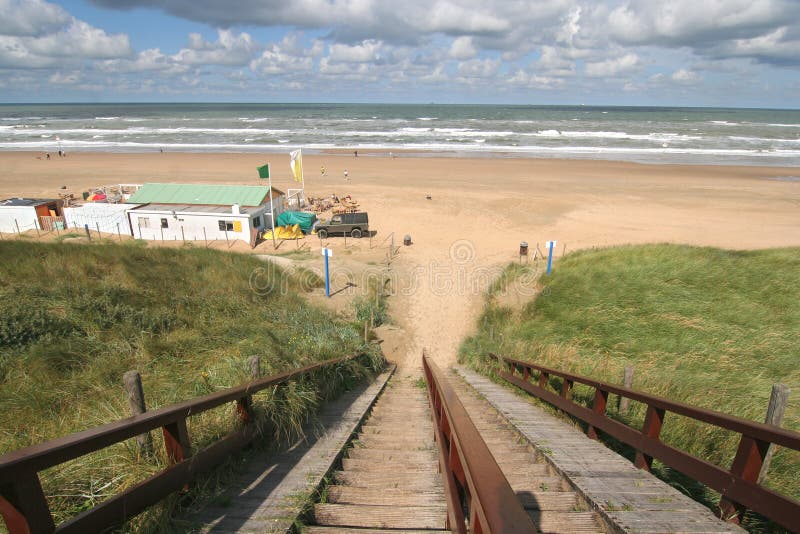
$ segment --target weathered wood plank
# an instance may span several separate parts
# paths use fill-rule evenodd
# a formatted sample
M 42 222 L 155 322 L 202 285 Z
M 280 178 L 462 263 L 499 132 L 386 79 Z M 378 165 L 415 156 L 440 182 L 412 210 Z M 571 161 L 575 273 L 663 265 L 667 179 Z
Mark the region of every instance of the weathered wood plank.
M 577 533 L 605 532 L 598 520 L 597 515 L 593 512 L 577 512 L 547 511 L 529 510 L 528 513 L 534 523 L 541 532 Z
M 439 505 L 446 504 L 443 489 L 423 491 L 412 491 L 388 488 L 377 491 L 371 488 L 365 488 L 335 485 L 328 488 L 327 493 L 327 502 L 335 504 L 390 505 L 413 506 L 435 504 Z
M 391 472 L 397 470 L 397 466 L 387 462 L 378 462 L 367 459 L 344 458 L 342 461 L 343 469 L 353 471 L 362 471 Z M 404 461 L 403 469 L 423 474 L 426 473 L 436 473 L 438 469 L 439 463 L 436 458 L 431 458 L 414 460 L 408 459 Z
M 430 534 L 438 532 L 450 532 L 443 529 L 439 530 L 435 529 L 417 530 L 395 529 L 388 530 L 384 529 L 361 528 L 354 532 L 358 534 Z M 303 534 L 327 534 L 354 533 L 353 528 L 342 527 L 310 526 L 303 529 Z
M 315 519 L 318 524 L 332 526 L 365 527 L 389 529 L 395 528 L 402 529 L 444 529 L 446 525 L 446 505 L 426 506 L 380 506 L 358 505 L 316 504 L 314 510 Z
M 334 477 L 335 482 L 343 485 L 368 488 L 393 488 L 419 491 L 434 490 L 442 486 L 441 476 L 434 476 L 427 474 L 419 477 L 419 473 L 382 473 L 342 471 L 336 473 Z

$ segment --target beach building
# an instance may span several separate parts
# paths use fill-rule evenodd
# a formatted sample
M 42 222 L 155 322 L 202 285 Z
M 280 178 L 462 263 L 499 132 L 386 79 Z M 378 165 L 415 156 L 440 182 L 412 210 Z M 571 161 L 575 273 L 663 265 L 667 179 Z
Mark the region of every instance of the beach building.
M 64 227 L 62 218 L 63 214 L 63 201 L 54 199 L 21 198 L 0 199 L 0 232 L 9 233 L 24 232 L 35 229 L 52 230 L 54 224 L 60 223 Z
M 161 240 L 242 240 L 254 246 L 259 232 L 272 227 L 270 204 L 274 206 L 274 217 L 285 210 L 285 196 L 283 192 L 267 186 L 173 184 L 151 183 L 142 185 L 128 200 L 128 204 L 140 204 L 127 212 L 132 234 L 135 238 Z
M 113 204 L 98 202 L 90 202 L 81 205 L 63 208 L 65 222 L 67 228 L 84 229 L 87 225 L 90 230 L 114 234 L 132 235 L 132 230 L 128 216 L 129 211 L 136 208 L 139 204 Z

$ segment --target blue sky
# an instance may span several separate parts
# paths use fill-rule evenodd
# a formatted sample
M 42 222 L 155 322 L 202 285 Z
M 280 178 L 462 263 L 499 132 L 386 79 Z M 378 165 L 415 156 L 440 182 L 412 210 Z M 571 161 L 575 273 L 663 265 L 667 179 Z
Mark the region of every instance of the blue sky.
M 615 1 L 550 0 L 513 2 L 506 0 L 317 0 L 240 0 L 234 3 L 205 0 L 105 0 L 49 2 L 45 0 L 0 0 L 0 102 L 190 101 L 261 102 L 404 102 L 714 106 L 800 108 L 800 2 L 794 0 L 661 0 Z

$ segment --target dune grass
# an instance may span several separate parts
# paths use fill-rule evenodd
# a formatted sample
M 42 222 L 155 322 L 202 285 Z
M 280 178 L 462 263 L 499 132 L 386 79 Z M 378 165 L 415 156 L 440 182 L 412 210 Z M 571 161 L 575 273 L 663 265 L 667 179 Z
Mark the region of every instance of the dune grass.
M 763 422 L 773 383 L 787 384 L 792 390 L 783 426 L 800 432 L 800 287 L 800 249 L 736 251 L 666 245 L 623 247 L 571 253 L 557 264 L 552 275 L 538 278 L 538 295 L 518 310 L 504 305 L 503 292 L 514 289 L 514 279 L 529 274 L 525 268 L 513 264 L 492 288 L 477 333 L 463 344 L 460 358 L 482 368 L 486 353 L 491 351 L 616 383 L 621 382 L 625 365 L 635 366 L 635 388 L 695 405 Z M 661 439 L 727 469 L 739 443 L 736 435 L 668 413 Z M 766 484 L 780 492 L 800 499 L 800 453 L 777 448 Z M 660 465 L 658 473 L 697 498 L 713 504 L 716 497 Z M 612 415 L 639 426 L 645 411 L 637 402 L 627 417 L 617 414 L 610 401 Z M 589 403 L 589 392 L 577 389 L 576 396 Z
M 382 365 L 380 354 L 363 343 L 363 325 L 334 318 L 332 314 L 308 304 L 299 294 L 319 284 L 304 272 L 293 274 L 248 256 L 203 249 L 164 249 L 118 244 L 38 244 L 5 240 L 0 246 L 0 452 L 6 452 L 128 416 L 127 398 L 122 387 L 122 374 L 132 368 L 141 371 L 148 407 L 155 408 L 236 385 L 249 379 L 248 358 L 260 355 L 262 376 L 336 357 L 363 352 L 363 357 L 328 372 L 256 395 L 256 404 L 268 443 L 298 434 L 301 425 L 324 399 L 350 386 Z M 57 523 L 163 468 L 163 454 L 141 459 L 132 440 L 40 473 Z M 224 407 L 188 419 L 193 447 L 200 447 L 235 428 L 233 407 Z M 187 500 L 174 498 L 137 519 L 129 526 L 133 530 L 169 531 L 169 516 Z M 214 481 L 197 485 L 212 494 Z M 156 451 L 164 450 L 155 431 Z

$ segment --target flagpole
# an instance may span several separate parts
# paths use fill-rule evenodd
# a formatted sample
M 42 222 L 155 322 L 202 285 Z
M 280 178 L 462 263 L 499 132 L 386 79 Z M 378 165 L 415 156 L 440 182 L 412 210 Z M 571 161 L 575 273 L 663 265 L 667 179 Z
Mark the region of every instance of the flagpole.
M 274 250 L 276 247 L 275 224 L 275 220 L 273 191 L 271 179 L 271 172 L 269 175 L 269 188 L 270 204 L 270 208 L 272 228 L 272 236 Z
M 300 185 L 303 190 L 303 203 L 306 199 L 306 178 L 303 172 L 303 164 L 301 159 L 300 164 Z M 297 204 L 298 211 L 300 208 L 300 202 L 298 199 Z M 302 158 L 302 154 L 300 157 Z

